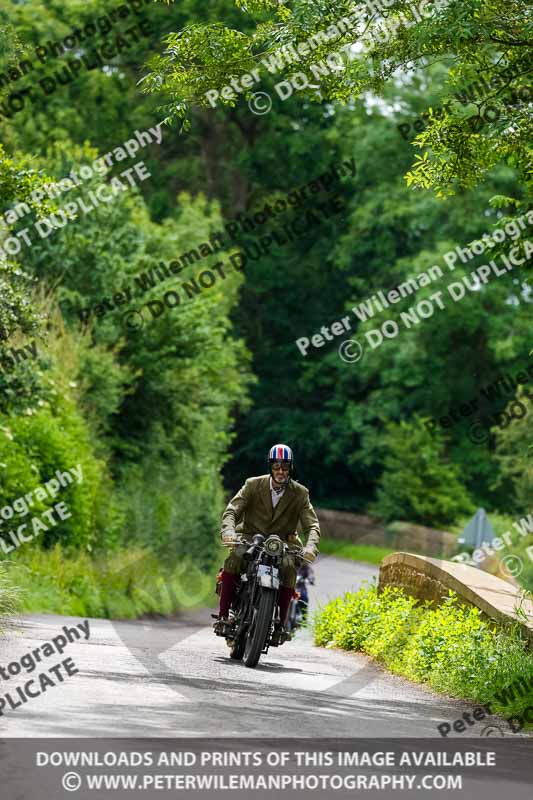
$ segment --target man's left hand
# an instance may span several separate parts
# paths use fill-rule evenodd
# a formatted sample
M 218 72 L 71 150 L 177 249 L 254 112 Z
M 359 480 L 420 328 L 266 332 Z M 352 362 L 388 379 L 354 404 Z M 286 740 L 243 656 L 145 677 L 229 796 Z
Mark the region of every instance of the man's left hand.
M 316 558 L 316 552 L 312 549 L 307 547 L 303 549 L 302 556 L 304 560 L 308 563 L 313 563 Z

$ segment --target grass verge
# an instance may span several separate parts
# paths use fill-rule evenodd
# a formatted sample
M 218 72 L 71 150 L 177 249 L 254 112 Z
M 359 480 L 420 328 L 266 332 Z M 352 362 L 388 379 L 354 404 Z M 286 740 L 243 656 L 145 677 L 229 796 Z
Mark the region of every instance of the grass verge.
M 429 601 L 421 604 L 397 588 L 388 587 L 378 596 L 376 585 L 368 585 L 331 602 L 316 613 L 313 621 L 315 644 L 322 646 L 361 651 L 375 658 L 393 672 L 429 686 L 436 691 L 482 704 L 490 703 L 492 712 L 521 717 L 526 709 L 533 705 L 533 653 L 526 651 L 526 641 L 518 624 L 504 629 L 482 618 L 478 609 L 460 604 L 453 593 L 439 606 Z
M 17 586 L 16 594 L 20 599 L 20 610 L 27 613 L 49 613 L 85 617 L 120 619 L 131 619 L 147 614 L 169 615 L 178 610 L 214 604 L 216 599 L 214 591 L 215 569 L 208 573 L 201 572 L 190 560 L 172 564 L 156 556 L 153 552 L 141 548 L 117 551 L 107 556 L 91 556 L 87 553 L 68 554 L 57 544 L 52 550 L 30 549 L 0 563 L 0 615 L 2 610 L 2 575 L 8 575 L 10 586 Z M 6 604 L 10 595 L 4 593 Z
M 379 565 L 384 557 L 396 551 L 395 550 L 372 545 L 356 544 L 340 540 L 329 538 L 321 538 L 320 543 L 320 553 L 344 558 L 374 565 Z
M 2 632 L 5 626 L 4 620 L 9 619 L 10 616 L 19 611 L 21 606 L 20 599 L 20 590 L 14 586 L 3 564 L 0 561 L 0 632 Z

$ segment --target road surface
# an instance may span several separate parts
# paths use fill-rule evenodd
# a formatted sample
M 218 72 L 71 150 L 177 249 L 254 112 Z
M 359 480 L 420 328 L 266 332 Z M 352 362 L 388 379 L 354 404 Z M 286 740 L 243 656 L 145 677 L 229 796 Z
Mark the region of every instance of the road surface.
M 471 704 L 444 699 L 432 692 L 388 673 L 365 656 L 315 647 L 308 631 L 299 631 L 295 640 L 277 649 L 273 647 L 254 670 L 230 659 L 225 641 L 212 633 L 208 609 L 187 613 L 174 620 L 122 622 L 89 619 L 90 637 L 69 643 L 62 656 L 51 655 L 32 673 L 0 681 L 1 693 L 12 690 L 62 660 L 70 657 L 78 671 L 16 708 L 5 708 L 0 720 L 0 737 L 265 737 L 440 737 L 437 724 L 454 720 L 472 708 Z M 84 620 L 50 615 L 33 615 L 24 617 L 1 644 L 0 665 L 4 667 L 62 633 L 63 625 L 75 626 Z M 356 587 L 377 575 L 377 568 L 324 555 L 315 565 L 317 584 L 312 591 L 313 607 Z M 506 723 L 493 717 L 467 729 L 463 736 L 478 736 L 488 722 L 500 724 L 506 737 L 512 735 Z

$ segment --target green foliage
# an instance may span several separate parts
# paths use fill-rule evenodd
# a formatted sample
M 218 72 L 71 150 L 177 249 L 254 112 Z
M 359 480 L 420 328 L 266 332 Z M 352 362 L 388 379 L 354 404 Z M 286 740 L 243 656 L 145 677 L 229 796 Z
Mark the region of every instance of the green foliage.
M 121 483 L 121 495 L 126 509 L 125 540 L 151 549 L 172 561 L 190 559 L 202 569 L 208 569 L 212 566 L 218 536 L 222 503 L 221 493 L 213 466 L 200 458 L 194 459 L 187 453 L 180 454 L 168 453 L 172 461 L 162 464 L 157 452 L 147 454 L 140 465 L 133 465 L 125 470 Z M 165 449 L 162 439 L 160 448 Z
M 375 657 L 384 657 L 392 644 L 399 649 L 400 645 L 399 637 L 405 642 L 408 637 L 409 630 L 408 621 L 413 614 L 416 618 L 415 601 L 399 592 L 386 589 L 383 595 L 378 595 L 373 585 L 368 588 L 363 587 L 354 594 L 348 593 L 325 606 L 317 616 L 314 622 L 315 643 L 320 646 L 341 647 L 345 649 L 361 649 L 367 641 Z M 380 642 L 380 634 L 384 631 L 377 626 L 385 609 L 391 613 L 390 625 L 384 633 L 385 639 Z
M 54 498 L 49 496 L 43 500 L 33 498 L 33 507 L 28 514 L 38 516 L 58 502 L 66 503 L 70 517 L 40 534 L 40 543 L 46 548 L 59 541 L 73 548 L 90 550 L 98 544 L 110 543 L 115 535 L 119 517 L 116 503 L 110 495 L 105 464 L 94 457 L 89 430 L 72 403 L 63 399 L 53 408 L 41 408 L 25 416 L 15 417 L 0 416 L 0 465 L 3 473 L 0 482 L 0 505 L 9 505 L 18 497 L 31 491 L 55 477 L 55 471 L 68 471 L 79 465 L 83 471 L 83 479 L 80 485 L 75 481 L 66 487 Z M 16 516 L 4 522 L 2 534 L 6 534 L 28 520 Z M 27 534 L 32 526 L 28 525 Z
M 379 565 L 384 557 L 395 551 L 384 547 L 362 544 L 353 544 L 346 541 L 321 537 L 320 544 L 320 552 L 324 555 L 330 555 L 365 563 Z
M 375 585 L 363 587 L 354 593 L 348 593 L 328 604 L 318 612 L 314 620 L 314 636 L 316 645 L 362 651 L 375 658 L 391 670 L 446 694 L 483 703 L 490 702 L 493 709 L 501 713 L 520 714 L 531 704 L 531 695 L 525 695 L 503 705 L 493 698 L 499 691 L 520 678 L 530 680 L 533 673 L 533 655 L 527 652 L 527 642 L 518 627 L 503 629 L 484 619 L 477 608 L 459 604 L 457 596 L 452 593 L 437 607 L 430 600 L 421 604 L 395 587 L 386 587 L 379 595 Z
M 20 587 L 15 585 L 8 573 L 4 564 L 0 561 L 0 632 L 2 632 L 2 624 L 5 619 L 9 620 L 9 617 L 21 610 L 21 594 Z
M 523 513 L 530 509 L 533 496 L 533 461 L 532 457 L 533 439 L 533 396 L 530 391 L 528 398 L 524 388 L 520 387 L 517 393 L 516 400 L 520 401 L 527 410 L 525 417 L 518 418 L 517 410 L 513 407 L 514 399 L 508 404 L 506 408 L 510 422 L 502 427 L 493 429 L 496 439 L 496 458 L 500 466 L 499 475 L 495 485 L 501 485 L 504 481 L 512 484 L 514 495 L 512 506 L 519 513 Z
M 444 263 L 442 255 L 457 246 L 463 247 L 500 223 L 502 213 L 491 208 L 490 199 L 496 191 L 509 194 L 515 185 L 509 173 L 502 169 L 488 186 L 444 202 L 424 193 L 407 191 L 402 176 L 408 164 L 411 150 L 395 128 L 399 119 L 357 106 L 322 118 L 317 107 L 303 106 L 299 95 L 284 104 L 284 114 L 270 113 L 274 129 L 252 146 L 244 164 L 246 176 L 254 173 L 255 164 L 269 163 L 268 185 L 290 189 L 348 158 L 355 158 L 358 175 L 335 184 L 330 195 L 338 193 L 347 209 L 334 223 L 311 231 L 302 239 L 248 264 L 236 323 L 254 354 L 254 369 L 260 381 L 252 390 L 253 408 L 239 420 L 236 460 L 227 473 L 232 486 L 237 487 L 243 475 L 257 470 L 257 455 L 280 438 L 279 419 L 283 420 L 284 438 L 295 446 L 299 479 L 309 486 L 317 504 L 363 512 L 372 500 L 383 469 L 385 423 L 421 416 L 439 418 L 480 395 L 480 388 L 504 373 L 515 374 L 522 366 L 530 341 L 530 302 L 527 286 L 520 284 L 520 273 L 503 276 L 425 320 L 374 350 L 365 345 L 364 334 L 439 291 L 487 261 L 485 254 L 465 265 L 458 260 L 453 274 Z M 509 502 L 506 487 L 490 490 L 499 470 L 490 448 L 474 448 L 467 435 L 472 419 L 465 418 L 448 430 L 447 459 L 459 468 L 462 483 L 477 506 L 505 510 Z M 361 324 L 351 310 L 380 291 L 384 293 L 435 265 L 442 269 L 442 277 Z M 296 338 L 311 336 L 346 315 L 352 328 L 319 349 L 310 347 L 304 359 L 295 345 Z M 424 110 L 424 91 L 432 96 L 439 82 L 430 74 L 422 89 L 401 90 L 401 98 L 419 112 Z M 339 358 L 338 348 L 343 339 L 354 337 L 365 346 L 365 356 L 356 364 L 347 364 Z M 289 184 L 282 168 L 287 151 L 294 170 Z M 398 92 L 390 90 L 384 100 L 392 106 Z M 305 137 L 297 127 L 304 112 Z M 250 212 L 261 205 L 259 201 L 250 205 Z M 312 176 L 305 165 L 313 162 Z
M 2 533 L 14 530 L 33 515 L 39 516 L 58 502 L 65 502 L 71 516 L 44 532 L 27 547 L 43 546 L 47 548 L 59 541 L 67 548 L 91 551 L 95 548 L 113 547 L 123 524 L 123 514 L 114 490 L 105 458 L 109 453 L 102 445 L 95 447 L 94 432 L 101 418 L 89 409 L 84 414 L 78 386 L 85 355 L 90 351 L 96 359 L 100 347 L 92 349 L 87 336 L 66 330 L 59 313 L 53 304 L 36 297 L 33 304 L 39 314 L 48 316 L 48 347 L 39 342 L 37 360 L 23 362 L 4 379 L 6 392 L 0 415 L 0 504 L 7 505 L 54 477 L 57 470 L 65 472 L 80 464 L 83 474 L 82 484 L 74 482 L 63 488 L 56 498 L 33 499 L 34 505 L 24 519 L 17 516 L 4 522 Z M 92 396 L 91 375 L 86 373 L 83 385 L 88 397 Z M 100 355 L 100 371 L 110 364 Z M 105 414 L 111 414 L 117 407 L 105 408 Z M 100 396 L 101 405 L 105 396 Z
M 17 238 L 9 251 L 4 251 L 2 243 L 13 235 L 13 227 L 1 217 L 0 222 L 0 296 L 2 300 L 0 307 L 0 361 L 5 355 L 5 343 L 13 334 L 20 330 L 26 333 L 34 333 L 39 330 L 39 319 L 31 307 L 28 296 L 32 279 L 8 253 L 16 246 Z M 46 207 L 44 203 L 32 201 L 31 195 L 34 190 L 41 187 L 45 180 L 44 176 L 38 176 L 25 155 L 12 158 L 7 155 L 4 146 L 0 142 L 0 207 L 9 206 L 15 202 L 25 202 L 36 211 L 41 211 Z
M 385 453 L 383 461 L 384 469 L 377 495 L 377 499 L 370 511 L 387 520 L 400 517 L 428 525 L 445 525 L 453 520 L 461 513 L 473 511 L 474 507 L 461 483 L 458 467 L 446 461 L 444 439 L 437 433 L 430 433 L 425 426 L 423 418 L 409 423 L 404 421 L 387 425 L 383 443 Z
M 152 175 L 149 181 L 72 222 L 0 266 L 0 337 L 8 348 L 37 339 L 39 359 L 0 373 L 0 411 L 5 429 L 26 440 L 10 460 L 10 485 L 0 487 L 7 502 L 38 480 L 28 443 L 35 427 L 40 458 L 56 470 L 69 444 L 96 469 L 91 493 L 78 507 L 77 528 L 57 535 L 66 549 L 71 537 L 101 551 L 135 543 L 169 562 L 188 557 L 208 569 L 223 501 L 221 468 L 231 488 L 258 470 L 258 459 L 274 441 L 287 440 L 296 448 L 298 477 L 311 488 L 314 500 L 363 511 L 369 506 L 383 475 L 388 447 L 386 423 L 446 414 L 448 408 L 467 401 L 500 373 L 517 371 L 530 348 L 529 291 L 513 272 L 370 353 L 357 366 L 343 363 L 336 352 L 341 337 L 302 358 L 293 342 L 348 314 L 357 339 L 392 313 L 389 309 L 362 325 L 349 310 L 379 290 L 384 292 L 441 260 L 444 253 L 480 237 L 526 203 L 524 164 L 528 121 L 517 89 L 526 79 L 519 75 L 524 49 L 518 40 L 508 46 L 490 38 L 516 37 L 528 21 L 522 2 L 453 0 L 446 9 L 427 8 L 428 21 L 400 29 L 387 42 L 372 38 L 384 21 L 410 9 L 398 0 L 372 21 L 363 7 L 362 25 L 369 25 L 362 51 L 352 50 L 345 69 L 320 81 L 320 90 L 301 91 L 260 119 L 249 112 L 244 95 L 215 110 L 205 106 L 204 92 L 237 77 L 286 44 L 303 41 L 352 10 L 352 3 L 219 0 L 215 5 L 183 0 L 173 5 L 152 4 L 143 11 L 154 32 L 101 68 L 88 71 L 9 118 L 1 117 L 0 194 L 3 209 L 24 199 L 48 176 L 56 180 L 158 122 L 163 114 L 183 120 L 197 102 L 186 138 L 165 126 L 162 141 L 139 152 Z M 191 249 L 240 212 L 248 215 L 350 158 L 357 163 L 357 176 L 333 183 L 329 196 L 342 200 L 344 212 L 256 260 L 249 259 L 243 276 L 235 274 L 134 333 L 123 328 L 121 308 L 80 328 L 79 313 L 134 282 L 134 276 Z M 510 511 L 512 479 L 528 474 L 518 436 L 495 491 L 501 463 L 487 449 L 473 449 L 461 424 L 448 431 L 447 447 L 433 449 L 421 438 L 422 453 L 435 459 L 424 502 L 411 509 L 397 483 L 390 484 L 392 516 L 436 522 L 469 511 L 465 493 L 487 508 Z M 0 12 L 0 34 L 8 63 L 34 55 L 33 46 L 64 37 L 110 9 L 101 1 L 42 4 L 38 16 L 30 3 L 17 3 Z M 413 147 L 398 134 L 397 124 L 451 99 L 448 108 L 425 129 L 422 168 L 412 171 Z M 273 76 L 261 66 L 261 86 L 275 96 L 272 84 L 361 36 L 358 28 Z M 420 492 L 418 463 L 407 453 L 399 471 L 411 497 Z M 38 68 L 4 93 L 25 88 L 64 65 L 68 53 Z M 199 272 L 193 265 L 132 303 L 154 300 Z M 37 282 L 61 303 L 67 331 L 62 330 L 55 311 L 29 290 Z M 456 99 L 482 75 L 495 86 L 468 105 Z M 452 202 L 407 187 L 404 176 L 411 169 L 411 186 L 457 192 Z M 36 206 L 20 227 L 71 198 L 71 194 Z M 476 118 L 496 102 L 500 118 L 478 130 Z M 430 285 L 392 309 L 399 312 L 443 286 Z M 458 281 L 486 258 L 457 265 L 452 278 Z M 270 221 L 238 241 L 246 244 L 275 227 Z M 92 190 L 109 175 L 85 181 L 77 196 Z M 279 218 L 279 225 L 304 218 L 297 208 Z M 509 67 L 517 74 L 507 86 L 495 74 Z M 132 17 L 116 25 L 108 38 L 133 24 Z M 323 192 L 307 202 L 312 208 L 329 200 Z M 151 63 L 151 75 L 139 84 L 145 62 Z M 405 63 L 415 66 L 402 76 L 396 68 Z M 207 269 L 226 253 L 202 261 Z M 111 175 L 132 164 L 118 163 Z
M 168 120 L 180 118 L 187 109 L 187 103 L 199 95 L 203 95 L 220 81 L 220 64 L 224 65 L 228 82 L 234 73 L 242 74 L 253 68 L 254 64 L 248 39 L 244 34 L 217 24 L 209 25 L 191 25 L 178 33 L 171 33 L 165 37 L 166 50 L 164 56 L 153 57 L 147 65 L 151 71 L 143 80 L 143 88 L 145 92 L 155 91 L 170 92 L 180 98 L 178 102 L 172 103 Z M 235 101 L 225 100 L 226 105 L 235 105 Z
M 6 473 L 15 474 L 14 460 L 23 462 L 26 472 L 33 463 L 36 483 L 52 469 L 64 468 L 65 452 L 73 464 L 82 463 L 87 476 L 72 507 L 73 517 L 41 538 L 46 548 L 57 541 L 68 547 L 104 550 L 135 541 L 173 560 L 191 557 L 204 568 L 211 566 L 222 501 L 219 473 L 231 439 L 229 432 L 233 407 L 245 404 L 248 357 L 242 342 L 231 338 L 229 316 L 241 280 L 237 273 L 178 313 L 169 314 L 126 339 L 119 313 L 87 329 L 80 329 L 76 309 L 94 305 L 126 284 L 134 285 L 134 276 L 190 248 L 194 242 L 207 240 L 220 219 L 216 205 L 210 206 L 203 197 L 180 196 L 180 219 L 161 225 L 152 223 L 140 195 L 135 191 L 72 222 L 63 230 L 36 244 L 24 254 L 27 268 L 40 277 L 45 287 L 61 285 L 58 294 L 68 324 L 66 328 L 52 301 L 35 298 L 34 303 L 48 319 L 47 347 L 41 348 L 38 365 L 23 363 L 5 377 L 4 406 L 8 433 L 22 440 L 22 454 L 14 451 Z M 79 162 L 91 161 L 99 152 L 86 144 L 80 148 L 66 141 L 49 148 L 42 161 L 58 179 Z M 159 298 L 163 292 L 180 286 L 174 277 L 163 286 L 147 292 L 141 302 Z M 12 500 L 14 487 L 8 480 L 4 488 L 5 497 Z M 16 486 L 17 492 L 32 488 L 27 478 Z M 193 277 L 198 270 L 188 266 L 183 276 Z M 97 178 L 84 184 L 84 192 L 101 180 Z M 26 452 L 30 438 L 33 443 L 31 453 Z
M 42 612 L 81 617 L 133 618 L 146 614 L 171 614 L 179 610 L 211 602 L 214 594 L 214 575 L 202 573 L 190 559 L 177 562 L 157 558 L 151 551 L 134 547 L 118 550 L 110 556 L 99 555 L 96 559 L 81 551 L 74 556 L 68 556 L 59 543 L 50 550 L 30 548 L 20 553 L 15 560 L 9 562 L 11 580 L 17 584 L 22 595 L 22 610 L 27 613 Z
M 435 188 L 440 196 L 456 193 L 458 187 L 475 187 L 500 160 L 516 170 L 524 184 L 531 180 L 528 168 L 530 161 L 531 122 L 527 97 L 516 92 L 529 69 L 530 14 L 526 0 L 448 0 L 426 4 L 423 20 L 415 16 L 408 0 L 395 0 L 379 14 L 362 5 L 351 30 L 340 29 L 340 35 L 327 36 L 298 61 L 298 71 L 310 74 L 311 66 L 343 46 L 358 43 L 360 52 L 352 51 L 343 69 L 304 90 L 307 99 L 347 101 L 365 91 L 381 94 L 395 72 L 406 65 L 425 71 L 431 63 L 452 64 L 440 103 L 443 113 L 430 116 L 428 128 L 417 136 L 417 144 L 425 150 L 406 177 L 409 182 L 421 188 Z M 289 8 L 281 4 L 273 14 L 271 1 L 236 4 L 253 18 L 259 8 L 273 16 L 245 34 L 219 22 L 189 28 L 167 37 L 167 50 L 150 64 L 152 70 L 146 84 L 147 89 L 172 99 L 169 107 L 179 116 L 185 116 L 193 105 L 207 106 L 206 89 L 220 88 L 250 69 L 253 63 L 260 67 L 261 56 L 286 44 L 298 43 L 353 14 L 353 2 L 342 0 L 332 5 L 325 0 L 311 4 L 296 2 Z M 482 75 L 489 89 L 463 109 L 452 92 L 472 83 Z M 295 71 L 292 64 L 282 72 Z M 233 106 L 235 100 L 221 100 Z

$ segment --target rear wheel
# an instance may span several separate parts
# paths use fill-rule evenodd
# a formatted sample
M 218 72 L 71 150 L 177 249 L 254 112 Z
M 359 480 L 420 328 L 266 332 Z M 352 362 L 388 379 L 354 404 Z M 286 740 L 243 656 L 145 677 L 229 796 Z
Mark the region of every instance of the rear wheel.
M 244 662 L 247 667 L 255 667 L 259 660 L 262 651 L 265 645 L 270 625 L 272 620 L 275 600 L 275 591 L 262 589 L 260 595 L 258 605 L 254 612 L 254 618 L 248 630 L 248 634 L 245 641 Z
M 298 609 L 297 602 L 292 598 L 289 610 L 286 627 L 290 633 L 296 630 L 298 623 Z

